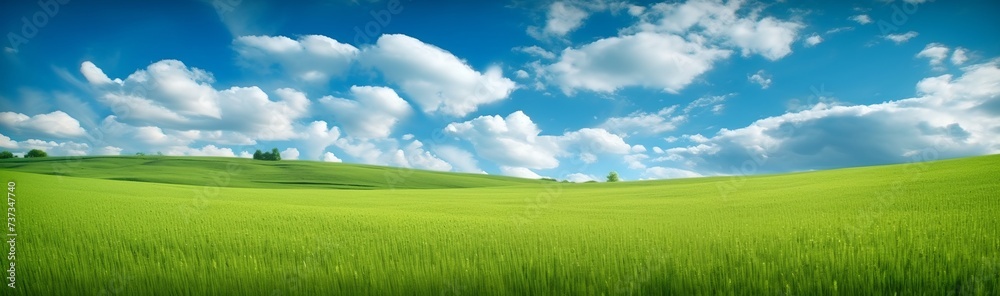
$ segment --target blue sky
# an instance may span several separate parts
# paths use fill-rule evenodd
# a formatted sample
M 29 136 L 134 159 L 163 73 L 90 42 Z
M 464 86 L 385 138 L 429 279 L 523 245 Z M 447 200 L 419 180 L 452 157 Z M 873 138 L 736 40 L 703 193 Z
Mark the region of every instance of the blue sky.
M 1000 7 L 995 1 L 847 1 L 828 3 L 687 0 L 675 2 L 623 1 L 301 1 L 291 5 L 278 2 L 237 0 L 123 2 L 119 1 L 42 0 L 5 3 L 0 15 L 4 35 L 0 74 L 0 148 L 20 153 L 40 147 L 54 155 L 103 155 L 149 153 L 246 157 L 256 149 L 278 148 L 286 159 L 364 163 L 439 170 L 575 180 L 601 179 L 612 169 L 628 180 L 789 172 L 1000 153 L 1000 20 L 993 15 Z

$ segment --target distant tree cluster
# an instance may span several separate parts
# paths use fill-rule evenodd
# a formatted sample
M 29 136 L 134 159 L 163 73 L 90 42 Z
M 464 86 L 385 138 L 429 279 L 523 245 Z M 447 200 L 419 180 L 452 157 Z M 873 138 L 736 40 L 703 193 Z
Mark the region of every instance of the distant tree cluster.
M 273 148 L 270 152 L 262 152 L 262 151 L 258 149 L 253 155 L 253 159 L 258 160 L 262 160 L 277 161 L 281 160 L 280 152 L 277 148 Z
M 46 152 L 42 150 L 38 149 L 33 149 L 26 153 L 24 157 L 27 158 L 35 158 L 46 157 L 48 156 Z
M 23 156 L 26 158 L 35 158 L 46 157 L 48 156 L 46 152 L 42 150 L 38 149 L 32 149 Z M 12 152 L 4 150 L 5 151 L 0 151 L 0 159 L 18 158 Z
M 620 181 L 620 179 L 618 173 L 614 171 L 612 171 L 608 174 L 607 178 L 607 182 L 616 182 Z

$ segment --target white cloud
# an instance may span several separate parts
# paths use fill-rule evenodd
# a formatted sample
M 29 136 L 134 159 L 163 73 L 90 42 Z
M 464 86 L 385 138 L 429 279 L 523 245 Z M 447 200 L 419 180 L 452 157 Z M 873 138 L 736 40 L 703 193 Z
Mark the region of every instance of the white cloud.
M 719 104 L 717 105 L 712 106 L 711 111 L 716 114 L 720 114 L 724 108 L 725 106 L 726 105 Z
M 571 182 L 578 183 L 582 183 L 590 181 L 597 181 L 600 179 L 595 176 L 579 173 L 575 173 L 567 175 L 565 179 Z
M 523 70 L 517 70 L 515 73 L 517 78 L 520 79 L 525 79 L 530 77 L 529 73 Z
M 761 87 L 761 89 L 768 89 L 772 82 L 772 77 L 763 70 L 760 70 L 750 76 L 748 76 L 748 80 L 753 83 L 759 84 Z
M 411 113 L 411 109 L 408 103 L 397 95 L 395 91 L 386 87 L 358 86 L 351 86 L 350 93 L 355 100 L 342 99 L 330 96 L 324 97 L 318 101 L 328 108 L 326 109 L 337 118 L 340 125 L 349 136 L 363 138 L 385 138 L 389 136 L 397 123 Z
M 66 142 L 47 141 L 35 139 L 30 139 L 28 140 L 19 142 L 16 149 L 20 149 L 26 151 L 33 149 L 39 149 L 47 152 L 51 156 L 80 156 L 87 155 L 90 148 L 88 144 L 84 143 L 77 143 L 72 141 Z
M 387 81 L 399 85 L 399 89 L 420 106 L 427 113 L 438 112 L 443 114 L 462 117 L 477 110 L 480 105 L 492 103 L 506 99 L 517 86 L 513 81 L 503 76 L 502 71 L 498 66 L 491 67 L 482 73 L 475 70 L 464 61 L 445 50 L 405 35 L 382 35 L 374 46 L 365 48 L 362 52 L 362 62 L 380 71 Z
M 306 160 L 319 160 L 326 148 L 337 142 L 341 135 L 340 129 L 335 126 L 329 128 L 327 122 L 323 121 L 314 121 L 307 126 L 302 128 L 305 129 L 297 132 L 299 138 L 298 145 L 302 150 L 302 154 Z
M 926 46 L 923 50 L 916 55 L 916 57 L 929 59 L 929 63 L 933 68 L 941 70 L 945 59 L 947 59 L 949 52 L 949 48 L 941 44 L 937 43 L 931 43 Z
M 555 54 L 538 46 L 531 46 L 527 47 L 518 47 L 514 49 L 528 54 L 535 57 L 547 59 L 551 59 L 555 58 Z
M 695 110 L 700 108 L 709 107 L 712 112 L 716 114 L 720 113 L 724 106 L 723 103 L 730 97 L 731 97 L 737 94 L 733 93 L 729 93 L 731 94 L 712 96 L 707 96 L 701 97 L 695 100 L 690 103 L 683 109 L 683 113 L 687 114 L 691 114 Z M 769 78 L 768 81 L 769 84 Z
M 829 29 L 824 33 L 827 34 L 832 34 L 841 32 L 846 31 L 850 31 L 854 30 L 854 27 L 850 27 L 849 26 L 845 27 L 840 27 Z
M 646 179 L 669 179 L 684 178 L 701 177 L 702 175 L 695 172 L 690 171 L 681 169 L 664 167 L 657 166 L 653 167 L 646 168 L 642 176 Z
M 300 154 L 297 148 L 291 147 L 280 152 L 281 159 L 286 160 L 298 160 Z
M 558 61 L 544 69 L 550 79 L 557 83 L 565 93 L 571 94 L 577 89 L 581 89 L 602 92 L 613 92 L 625 87 L 638 86 L 663 90 L 667 92 L 675 93 L 692 83 L 696 77 L 710 70 L 714 62 L 729 56 L 730 51 L 726 50 L 710 48 L 696 42 L 690 42 L 677 35 L 641 32 L 636 34 L 602 39 L 578 48 L 569 48 L 563 51 Z
M 81 127 L 79 121 L 62 111 L 56 111 L 46 114 L 40 114 L 32 116 L 28 116 L 24 114 L 12 112 L 0 112 L 0 126 L 17 131 L 32 133 L 36 133 L 44 135 L 65 138 L 72 138 L 82 136 L 86 134 L 85 130 Z
M 562 151 L 577 151 L 581 153 L 608 154 L 625 154 L 631 151 L 632 147 L 624 141 L 622 137 L 613 134 L 602 128 L 584 128 L 577 131 L 566 132 L 561 136 L 555 138 Z
M 240 36 L 233 41 L 234 47 L 240 58 L 247 62 L 252 69 L 266 69 L 274 65 L 278 65 L 295 79 L 308 82 L 326 82 L 332 77 L 341 75 L 347 71 L 352 63 L 358 56 L 359 50 L 351 45 L 342 43 L 328 37 L 319 35 L 306 35 L 294 40 L 284 36 Z
M 134 126 L 122 123 L 118 121 L 116 116 L 111 115 L 102 120 L 101 129 L 106 140 L 112 144 L 126 148 L 130 150 L 143 151 L 150 147 L 186 146 L 196 140 L 188 134 L 172 130 L 165 131 L 159 127 L 153 126 Z
M 472 153 L 457 147 L 445 145 L 441 145 L 433 148 L 435 154 L 452 165 L 456 171 L 460 172 L 475 173 L 486 173 L 478 167 L 478 162 L 476 158 Z
M 180 130 L 219 130 L 243 133 L 254 139 L 267 140 L 286 140 L 295 137 L 293 123 L 308 114 L 310 102 L 302 92 L 285 88 L 274 91 L 278 101 L 271 101 L 268 95 L 257 87 L 234 87 L 224 90 L 216 90 L 211 85 L 214 79 L 210 73 L 196 68 L 189 68 L 177 60 L 163 60 L 150 65 L 147 69 L 137 71 L 118 83 L 94 85 L 98 100 L 109 106 L 121 122 L 139 126 L 152 126 Z
M 342 150 L 348 155 L 354 158 L 358 162 L 376 165 L 388 165 L 389 163 L 382 148 L 377 143 L 389 142 L 382 146 L 392 146 L 384 150 L 395 150 L 398 144 L 390 139 L 358 139 L 343 137 L 336 140 L 334 145 Z
M 770 60 L 777 60 L 791 53 L 791 44 L 797 38 L 798 32 L 804 25 L 794 21 L 784 21 L 770 16 L 761 18 L 757 9 L 744 16 L 739 15 L 744 1 L 731 1 L 726 3 L 704 0 L 690 0 L 682 4 L 676 3 L 660 3 L 655 5 L 641 17 L 643 22 L 636 26 L 637 30 L 663 32 L 689 36 L 693 34 L 726 46 L 739 48 L 744 56 L 758 54 Z
M 0 134 L 0 147 L 6 148 L 15 149 L 19 147 L 18 142 L 13 140 L 9 137 L 2 134 Z
M 631 152 L 636 153 L 642 153 L 647 151 L 646 147 L 643 145 L 635 145 L 631 147 Z
M 501 174 L 515 177 L 531 179 L 539 179 L 544 178 L 531 170 L 527 168 L 522 167 L 518 167 L 500 166 Z
M 645 154 L 629 154 L 631 155 L 626 155 L 622 158 L 629 169 L 638 170 L 646 168 L 646 165 L 642 162 L 650 157 Z
M 98 85 L 107 84 L 111 84 L 113 81 L 100 69 L 96 65 L 89 61 L 86 61 L 81 64 L 81 71 L 87 81 L 92 84 Z M 121 84 L 121 81 L 119 80 L 113 82 Z
M 124 149 L 112 146 L 105 146 L 97 150 L 93 153 L 96 155 L 120 155 L 123 150 Z
M 329 152 L 325 152 L 323 155 L 323 161 L 326 162 L 342 162 L 342 160 L 334 155 L 333 153 Z
M 559 37 L 564 36 L 582 25 L 584 20 L 589 16 L 588 12 L 572 4 L 561 1 L 558 1 L 551 4 L 548 11 L 546 24 L 543 30 L 545 34 Z
M 821 103 L 813 108 L 758 120 L 746 127 L 732 130 L 724 129 L 694 145 L 667 149 L 663 161 L 672 161 L 703 174 L 733 174 L 796 171 L 938 159 L 963 156 L 1000 153 L 1000 124 L 995 119 L 1000 113 L 1000 59 L 988 63 L 964 67 L 962 76 L 956 78 L 949 74 L 922 79 L 917 85 L 917 97 L 870 105 L 832 106 Z
M 554 38 L 564 38 L 570 33 L 583 26 L 586 19 L 593 13 L 608 11 L 615 15 L 624 10 L 636 10 L 636 8 L 631 8 L 629 4 L 623 1 L 591 0 L 569 0 L 565 1 L 557 1 L 553 2 L 546 7 L 545 25 L 541 28 L 534 26 L 529 26 L 527 30 L 527 34 L 535 39 L 544 40 L 548 40 Z
M 460 137 L 472 143 L 479 156 L 499 164 L 515 167 L 525 167 L 541 169 L 558 167 L 559 161 L 555 158 L 559 147 L 552 137 L 539 136 L 540 131 L 530 118 L 521 111 L 517 111 L 504 118 L 498 115 L 494 116 L 481 116 L 472 120 L 460 123 L 451 123 L 445 129 L 446 133 Z
M 695 134 L 693 135 L 684 135 L 684 137 L 691 141 L 695 143 L 704 143 L 708 142 L 708 138 L 700 134 Z
M 275 22 L 266 21 L 268 16 L 270 16 L 274 8 L 271 2 L 261 1 L 234 1 L 200 0 L 214 9 L 218 16 L 221 22 L 232 36 L 243 36 L 253 34 L 259 34 L 277 31 L 278 24 Z
M 449 163 L 439 158 L 431 152 L 424 150 L 423 143 L 417 140 L 414 140 L 404 148 L 397 151 L 395 156 L 399 157 L 397 163 L 405 167 L 442 171 L 451 171 L 453 166 Z
M 850 17 L 850 19 L 860 24 L 865 25 L 873 22 L 869 15 L 865 14 L 861 14 Z
M 805 39 L 805 43 L 807 47 L 811 47 L 823 42 L 823 38 L 819 35 L 818 34 L 815 34 L 811 35 Z
M 451 164 L 439 158 L 431 152 L 425 150 L 422 142 L 414 140 L 407 145 L 400 147 L 399 142 L 394 139 L 363 139 L 348 137 L 338 139 L 335 144 L 339 148 L 359 162 L 369 164 L 433 170 L 442 171 L 450 171 L 452 168 Z
M 678 106 L 672 106 L 661 109 L 655 113 L 649 113 L 637 111 L 630 114 L 624 117 L 610 117 L 603 123 L 599 127 L 620 135 L 653 134 L 657 134 L 676 129 L 682 123 L 688 118 L 684 115 L 673 115 Z
M 531 119 L 521 111 L 516 111 L 505 118 L 498 115 L 492 116 L 482 116 L 465 122 L 449 124 L 445 129 L 446 133 L 460 137 L 472 143 L 473 147 L 479 156 L 503 166 L 536 169 L 548 169 L 557 167 L 559 163 L 558 158 L 565 157 L 604 154 L 626 154 L 632 149 L 621 137 L 614 135 L 603 129 L 586 128 L 576 131 L 567 132 L 559 136 L 540 135 L 541 132 Z
M 646 8 L 643 6 L 633 5 L 629 5 L 628 8 L 628 14 L 632 16 L 640 16 L 645 12 Z
M 200 148 L 179 147 L 168 150 L 165 154 L 167 155 L 182 156 L 180 155 L 195 156 L 228 157 L 236 157 L 232 149 L 228 148 L 221 148 L 214 145 L 207 145 Z
M 967 50 L 963 48 L 959 47 L 953 51 L 951 59 L 951 63 L 956 66 L 964 64 L 968 59 L 967 54 Z
M 555 63 L 542 67 L 539 74 L 560 87 L 569 96 L 579 89 L 600 92 L 614 92 L 622 88 L 636 86 L 661 90 L 671 93 L 676 93 L 694 82 L 696 78 L 712 69 L 715 62 L 728 58 L 733 49 L 738 49 L 745 57 L 756 53 L 770 60 L 777 60 L 791 53 L 791 46 L 803 25 L 797 22 L 785 21 L 770 17 L 759 17 L 758 11 L 740 16 L 742 1 L 733 1 L 726 4 L 702 0 L 691 0 L 682 4 L 659 3 L 644 11 L 637 24 L 619 31 L 619 35 L 598 40 L 588 44 L 563 50 Z
M 920 33 L 914 31 L 910 31 L 905 33 L 899 34 L 889 34 L 882 37 L 886 39 L 895 42 L 896 44 L 900 44 L 904 43 L 913 38 L 918 36 L 919 34 Z

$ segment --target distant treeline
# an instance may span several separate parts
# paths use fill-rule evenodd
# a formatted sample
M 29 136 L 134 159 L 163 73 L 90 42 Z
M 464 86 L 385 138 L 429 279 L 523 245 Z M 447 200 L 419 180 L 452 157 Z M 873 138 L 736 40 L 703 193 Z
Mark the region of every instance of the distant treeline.
M 280 152 L 277 148 L 273 148 L 270 152 L 262 152 L 262 151 L 258 149 L 253 155 L 253 159 L 258 160 L 264 160 L 277 161 L 281 160 Z

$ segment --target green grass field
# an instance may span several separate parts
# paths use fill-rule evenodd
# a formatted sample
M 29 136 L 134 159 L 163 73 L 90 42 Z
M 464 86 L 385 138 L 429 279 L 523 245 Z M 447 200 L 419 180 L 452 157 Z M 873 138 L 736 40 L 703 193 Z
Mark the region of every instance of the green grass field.
M 17 249 L 17 295 L 379 295 L 390 294 L 439 295 L 577 295 L 738 294 L 742 295 L 909 294 L 998 295 L 1000 286 L 1000 155 L 922 163 L 856 168 L 794 174 L 590 184 L 569 184 L 490 176 L 438 173 L 354 165 L 301 162 L 268 162 L 221 158 L 112 157 L 0 161 L 2 182 L 16 181 Z

